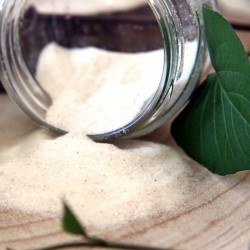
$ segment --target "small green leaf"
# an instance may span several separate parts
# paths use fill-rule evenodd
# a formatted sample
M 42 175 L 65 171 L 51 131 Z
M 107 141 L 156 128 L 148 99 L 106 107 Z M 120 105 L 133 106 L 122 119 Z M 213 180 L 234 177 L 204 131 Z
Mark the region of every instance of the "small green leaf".
M 204 7 L 203 10 L 205 30 L 206 30 L 206 36 L 209 47 L 209 51 L 211 58 L 212 63 L 214 67 L 217 72 L 224 71 L 230 71 L 237 72 L 248 75 L 250 78 L 250 66 L 248 57 L 245 52 L 244 48 L 236 34 L 233 29 L 223 17 L 218 13 L 212 10 L 207 7 Z
M 198 98 L 194 98 L 185 110 L 173 123 L 172 132 L 174 137 L 179 145 L 185 150 L 188 155 L 205 166 L 213 172 L 223 175 L 250 169 L 250 87 L 250 78 L 238 73 L 225 72 L 211 75 L 197 92 Z
M 62 221 L 62 227 L 66 233 L 67 232 L 76 235 L 80 235 L 84 237 L 87 240 L 91 242 L 95 243 L 100 246 L 106 246 L 110 243 L 107 241 L 106 241 L 103 239 L 93 236 L 89 236 L 84 226 L 83 227 L 77 218 L 66 203 L 64 203 L 64 211 Z
M 214 172 L 223 175 L 234 173 L 238 171 L 246 170 L 250 170 L 250 68 L 250 64 L 242 44 L 229 24 L 216 12 L 204 7 L 203 11 L 206 30 L 206 34 L 211 60 L 216 72 L 208 77 L 207 79 L 196 92 L 186 109 L 177 117 L 172 126 L 172 133 L 178 145 L 180 145 L 188 155 Z
M 64 211 L 62 221 L 62 226 L 65 231 L 72 234 L 77 235 L 81 235 L 85 237 L 86 237 L 86 231 L 84 227 L 83 228 L 77 218 L 66 203 L 64 203 Z

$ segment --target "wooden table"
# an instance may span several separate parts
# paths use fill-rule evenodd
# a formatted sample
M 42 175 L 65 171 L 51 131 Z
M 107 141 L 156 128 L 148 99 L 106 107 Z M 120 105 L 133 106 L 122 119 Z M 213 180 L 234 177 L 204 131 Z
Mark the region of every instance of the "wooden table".
M 209 250 L 216 249 L 249 249 L 250 241 L 250 171 L 231 176 L 224 183 L 215 178 L 211 179 L 211 188 L 207 190 L 207 193 L 197 193 L 194 198 L 185 205 L 174 212 L 168 212 L 159 214 L 153 217 L 144 218 L 142 221 L 136 221 L 119 228 L 113 229 L 111 228 L 103 232 L 94 231 L 99 235 L 118 241 L 155 245 L 153 246 L 172 247 L 175 249 L 205 249 Z M 38 214 L 30 215 L 21 213 L 17 211 L 8 211 L 0 210 L 0 250 L 8 246 L 17 249 L 29 249 L 50 244 L 67 241 L 71 237 L 64 235 L 61 231 L 58 217 L 49 217 L 43 218 Z
M 211 178 L 211 185 L 206 192 L 196 193 L 192 200 L 191 200 L 174 212 L 167 212 L 159 214 L 153 217 L 144 218 L 143 220 L 129 223 L 121 228 L 109 229 L 104 232 L 99 232 L 95 230 L 96 233 L 109 239 L 126 242 L 131 242 L 139 244 L 150 244 L 155 246 L 172 247 L 175 249 L 201 249 L 205 250 L 222 249 L 230 249 L 245 250 L 250 249 L 250 170 L 227 177 L 224 182 L 217 178 Z M 0 208 L 0 249 L 4 249 L 10 247 L 17 249 L 28 249 L 66 241 L 70 239 L 75 239 L 63 233 L 60 228 L 60 217 L 43 217 L 38 214 L 26 214 L 16 211 L 7 211 Z M 240 32 L 239 35 L 246 45 L 250 45 L 250 34 L 246 32 Z

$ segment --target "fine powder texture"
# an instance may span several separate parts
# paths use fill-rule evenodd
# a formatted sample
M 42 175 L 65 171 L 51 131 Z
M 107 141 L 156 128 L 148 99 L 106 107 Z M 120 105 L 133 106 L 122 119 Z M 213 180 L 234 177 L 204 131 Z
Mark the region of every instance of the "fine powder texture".
M 36 213 L 47 216 L 58 215 L 61 211 L 61 199 L 65 199 L 72 207 L 84 224 L 95 228 L 104 229 L 125 225 L 131 221 L 137 221 L 146 217 L 159 215 L 159 213 L 181 209 L 186 202 L 193 199 L 201 188 L 205 193 L 208 188 L 211 178 L 216 178 L 206 170 L 169 146 L 149 141 L 129 140 L 118 141 L 114 144 L 97 143 L 92 141 L 76 129 L 64 136 L 56 137 L 43 130 L 36 128 L 23 116 L 16 109 L 9 101 L 6 96 L 0 96 L 0 105 L 5 108 L 5 112 L 1 113 L 0 126 L 0 135 L 1 139 L 0 150 L 0 208 L 5 209 L 10 209 L 27 213 Z M 53 53 L 54 62 L 65 62 L 65 67 L 59 67 L 53 64 L 52 57 L 48 58 L 43 55 L 40 61 L 38 72 L 40 79 L 44 76 L 44 86 L 55 81 L 62 83 L 70 77 L 71 71 L 78 63 L 76 55 L 73 60 L 68 60 L 72 53 Z M 62 49 L 52 45 L 46 49 L 60 50 Z M 57 97 L 57 89 L 51 90 Z
M 47 113 L 46 119 L 48 123 L 65 131 L 80 131 L 85 134 L 98 134 L 108 132 L 122 127 L 132 121 L 139 113 L 144 105 L 155 92 L 160 82 L 163 65 L 163 50 L 140 53 L 125 53 L 111 52 L 91 47 L 80 49 L 67 50 L 53 43 L 45 48 L 41 54 L 38 66 L 37 77 L 40 83 L 52 98 L 53 104 Z M 52 72 L 51 68 L 56 68 Z
M 38 129 L 32 133 L 34 126 L 12 106 L 6 97 L 0 95 L 0 105 L 12 111 L 5 118 L 0 120 L 1 124 L 0 136 L 2 141 L 8 141 L 12 137 L 12 143 L 5 146 L 1 145 L 0 158 L 0 208 L 19 210 L 28 213 L 38 213 L 50 216 L 54 214 L 59 214 L 61 207 L 61 198 L 66 199 L 86 225 L 101 228 L 109 228 L 116 225 L 122 225 L 134 220 L 141 219 L 147 216 L 152 216 L 164 211 L 172 211 L 179 208 L 201 187 L 205 190 L 209 187 L 208 177 L 212 175 L 205 169 L 196 165 L 168 146 L 152 142 L 131 140 L 121 141 L 115 145 L 96 143 L 84 137 L 70 133 L 57 139 L 43 130 Z M 13 140 L 13 133 L 18 129 L 19 133 Z M 12 124 L 11 129 L 5 129 Z

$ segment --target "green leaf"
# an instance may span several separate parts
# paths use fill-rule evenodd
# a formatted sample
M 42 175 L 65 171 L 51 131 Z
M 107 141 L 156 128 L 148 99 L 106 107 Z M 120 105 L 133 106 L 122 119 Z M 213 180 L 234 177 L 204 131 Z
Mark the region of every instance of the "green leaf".
M 208 77 L 206 81 L 200 86 L 189 104 L 173 123 L 172 128 L 172 133 L 178 145 L 180 145 L 188 155 L 214 172 L 223 175 L 234 173 L 238 171 L 246 170 L 250 170 L 250 68 L 250 64 L 243 47 L 235 33 L 226 21 L 216 12 L 204 7 L 204 20 L 206 28 L 206 34 L 211 60 L 216 72 Z
M 64 203 L 64 211 L 62 221 L 62 226 L 65 231 L 72 234 L 77 235 L 81 235 L 85 237 L 87 236 L 85 228 L 81 226 L 81 225 L 77 218 L 66 203 Z
M 209 47 L 209 51 L 211 58 L 212 63 L 214 67 L 217 72 L 224 71 L 230 71 L 237 72 L 248 75 L 250 78 L 250 66 L 248 57 L 245 52 L 244 48 L 236 34 L 233 29 L 223 17 L 218 13 L 212 10 L 207 7 L 204 7 L 203 10 L 205 30 L 206 30 L 206 36 Z
M 193 99 L 185 110 L 174 122 L 172 129 L 173 136 L 181 147 L 185 150 L 188 155 L 205 166 L 213 172 L 223 175 L 250 169 L 250 87 L 250 78 L 238 73 L 227 72 L 223 72 L 210 76 L 198 91 L 198 98 Z

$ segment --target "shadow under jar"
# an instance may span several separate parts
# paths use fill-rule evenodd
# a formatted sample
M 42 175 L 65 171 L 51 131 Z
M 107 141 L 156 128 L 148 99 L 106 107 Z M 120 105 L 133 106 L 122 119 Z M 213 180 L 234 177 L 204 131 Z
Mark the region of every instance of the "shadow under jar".
M 95 100 L 86 106 L 82 96 L 81 109 L 77 109 L 65 111 L 68 106 L 63 107 L 57 116 L 68 119 L 67 123 L 78 121 L 74 128 L 84 126 L 91 129 L 84 131 L 95 141 L 109 141 L 119 138 L 132 138 L 141 136 L 149 133 L 164 123 L 180 110 L 187 101 L 197 84 L 205 58 L 205 40 L 202 16 L 201 1 L 191 0 L 147 0 L 133 1 L 126 4 L 119 4 L 120 0 L 109 3 L 92 0 L 78 0 L 74 1 L 62 0 L 29 1 L 21 0 L 2 0 L 1 7 L 0 34 L 1 80 L 8 94 L 26 114 L 43 127 L 55 133 L 62 134 L 69 132 L 71 128 L 49 120 L 48 115 L 51 108 L 64 95 L 59 95 L 57 101 L 39 79 L 37 74 L 40 57 L 52 43 L 68 51 L 71 56 L 78 51 L 80 56 L 81 75 L 77 78 L 82 80 L 82 89 L 75 91 Z M 100 60 L 99 56 L 108 58 L 100 69 L 101 78 L 97 69 L 92 76 L 93 79 L 103 79 L 104 74 L 108 75 L 107 86 L 103 86 L 89 94 L 87 90 L 93 82 L 85 80 L 90 71 L 97 68 L 97 64 Z M 87 116 L 81 115 L 82 110 L 89 109 L 90 104 L 96 108 Z M 216 1 L 208 0 L 202 2 L 216 9 Z M 145 70 L 136 75 L 136 80 L 130 75 L 137 70 Z M 64 91 L 74 89 L 74 82 L 68 81 L 70 85 Z M 54 67 L 64 71 L 59 62 Z M 116 67 L 115 72 L 107 60 L 113 60 L 110 64 Z M 100 86 L 102 81 L 96 80 L 96 84 Z M 87 61 L 88 56 L 93 59 Z M 73 68 L 72 75 L 75 73 Z

